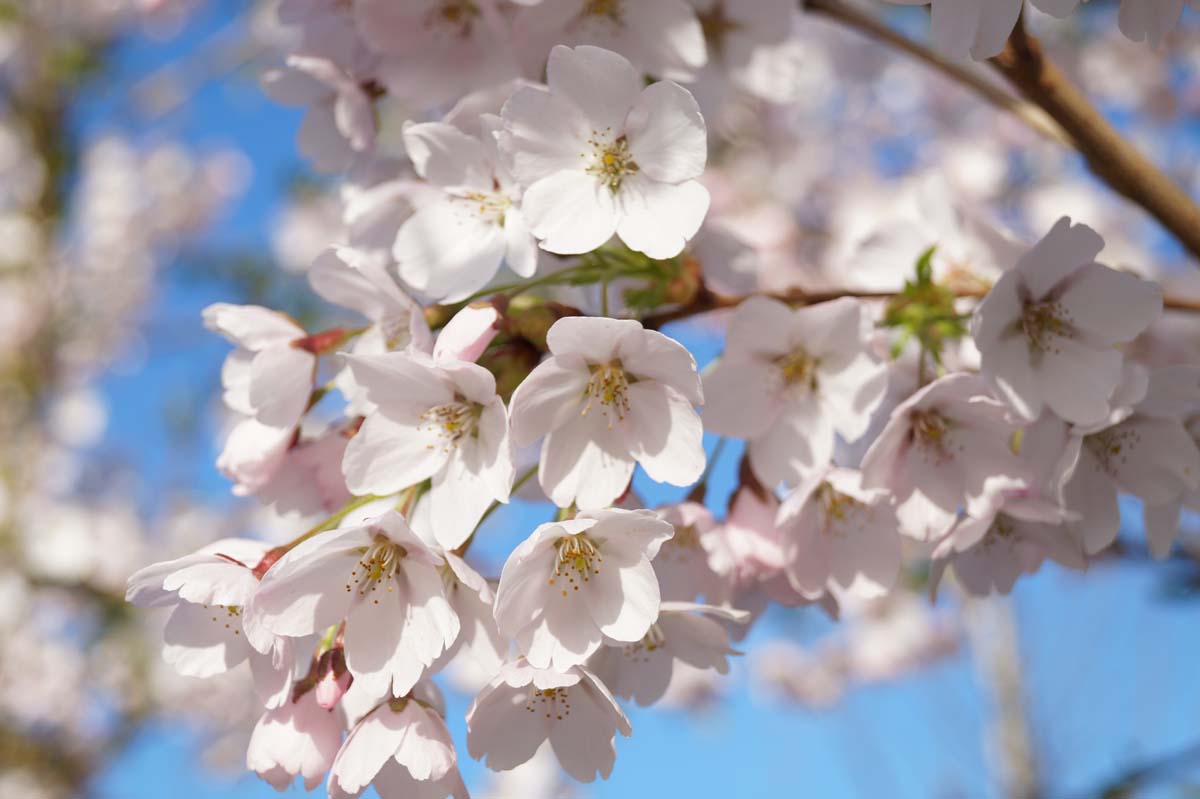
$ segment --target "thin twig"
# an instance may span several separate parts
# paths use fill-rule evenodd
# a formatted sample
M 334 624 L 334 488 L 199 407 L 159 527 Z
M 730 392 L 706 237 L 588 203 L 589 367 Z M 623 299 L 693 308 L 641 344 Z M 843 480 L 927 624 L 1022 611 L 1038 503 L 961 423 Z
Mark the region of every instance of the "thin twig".
M 1169 178 L 1127 141 L 1045 55 L 1039 41 L 1027 32 L 1023 20 L 1019 20 L 1003 52 L 990 62 L 1015 88 L 1049 115 L 1067 132 L 1092 171 L 1110 186 L 1149 212 L 1195 256 L 1200 258 L 1200 207 Z

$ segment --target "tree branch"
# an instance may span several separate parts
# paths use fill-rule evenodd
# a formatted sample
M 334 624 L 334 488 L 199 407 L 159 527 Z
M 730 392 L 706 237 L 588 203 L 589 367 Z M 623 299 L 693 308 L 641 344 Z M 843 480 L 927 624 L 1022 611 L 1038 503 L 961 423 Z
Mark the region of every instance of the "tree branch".
M 948 58 L 906 37 L 869 14 L 861 11 L 840 0 L 805 0 L 803 5 L 806 10 L 824 15 L 848 27 L 905 53 L 952 80 L 966 87 L 1000 110 L 1013 114 L 1038 133 L 1065 146 L 1075 147 L 1069 134 L 1041 108 L 1010 93 L 959 61 Z
M 1003 52 L 990 61 L 1024 96 L 1041 108 L 1067 132 L 1093 172 L 1117 191 L 1144 208 L 1177 238 L 1195 256 L 1200 257 L 1200 211 L 1195 202 L 1124 138 L 1044 54 L 1040 42 L 1026 31 L 1023 20 L 1019 20 Z

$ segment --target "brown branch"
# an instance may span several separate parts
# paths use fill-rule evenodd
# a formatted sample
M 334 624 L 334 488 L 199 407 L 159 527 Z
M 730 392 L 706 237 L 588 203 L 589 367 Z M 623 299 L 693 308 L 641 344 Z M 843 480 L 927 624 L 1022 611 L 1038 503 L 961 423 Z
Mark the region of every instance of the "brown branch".
M 1067 132 L 1093 172 L 1117 191 L 1147 210 L 1195 256 L 1200 257 L 1200 207 L 1151 162 L 1130 144 L 1044 54 L 1040 42 L 1026 31 L 1023 20 L 1019 20 L 1003 52 L 990 61 L 1024 96 L 1041 108 Z
M 998 109 L 1014 115 L 1039 134 L 1068 147 L 1075 147 L 1071 137 L 1060 125 L 1039 107 L 1012 94 L 961 62 L 946 57 L 906 37 L 874 17 L 839 0 L 807 0 L 802 4 L 806 10 L 824 15 L 871 38 L 878 40 L 914 58 L 927 66 L 971 90 Z

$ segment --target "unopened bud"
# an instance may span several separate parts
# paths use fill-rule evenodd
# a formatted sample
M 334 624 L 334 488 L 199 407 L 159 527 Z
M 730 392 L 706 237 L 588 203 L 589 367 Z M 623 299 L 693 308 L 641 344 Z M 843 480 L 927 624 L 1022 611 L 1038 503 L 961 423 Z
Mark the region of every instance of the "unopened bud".
M 315 687 L 315 698 L 318 705 L 327 711 L 333 709 L 348 690 L 352 682 L 352 677 L 346 666 L 343 647 L 338 646 L 324 653 L 318 663 L 318 675 Z

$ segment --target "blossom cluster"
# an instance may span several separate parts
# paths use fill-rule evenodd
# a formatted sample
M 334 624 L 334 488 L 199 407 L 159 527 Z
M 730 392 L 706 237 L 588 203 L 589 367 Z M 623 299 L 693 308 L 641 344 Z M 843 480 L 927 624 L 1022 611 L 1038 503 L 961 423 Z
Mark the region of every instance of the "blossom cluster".
M 916 230 L 894 228 L 849 247 L 837 297 L 739 288 L 734 261 L 762 255 L 705 223 L 712 199 L 703 88 L 725 80 L 766 100 L 790 57 L 791 3 L 555 0 L 513 3 L 291 0 L 279 12 L 297 36 L 285 67 L 264 78 L 272 97 L 306 108 L 299 145 L 319 169 L 344 172 L 344 233 L 320 253 L 306 273 L 314 293 L 360 318 L 357 325 L 311 331 L 269 307 L 218 303 L 204 310 L 204 324 L 234 345 L 222 368 L 223 401 L 234 421 L 217 465 L 235 487 L 287 518 L 306 520 L 281 544 L 231 537 L 133 574 L 126 597 L 137 606 L 169 608 L 163 658 L 182 674 L 206 678 L 248 664 L 263 712 L 249 740 L 246 765 L 277 788 L 327 781 L 330 796 L 466 796 L 439 681 L 469 671 L 476 696 L 466 714 L 467 754 L 495 771 L 510 771 L 548 750 L 571 778 L 585 783 L 613 772 L 616 736 L 634 732 L 620 702 L 659 703 L 679 674 L 728 671 L 735 644 L 770 605 L 819 607 L 829 616 L 895 595 L 907 571 L 927 564 L 930 594 L 952 577 L 961 595 L 1005 593 L 1048 561 L 1079 571 L 1117 540 L 1121 493 L 1141 500 L 1149 551 L 1165 558 L 1200 487 L 1200 366 L 1137 357 L 1165 312 L 1160 285 L 1099 261 L 1105 243 L 1093 229 L 1062 217 L 1037 241 L 1025 242 L 940 193 Z M 518 495 L 554 506 L 554 516 L 510 551 L 498 575 L 482 575 L 471 550 L 492 511 Z M 703 371 L 687 346 L 657 329 L 669 319 L 725 307 L 723 354 Z M 702 502 L 710 472 L 705 432 L 745 447 L 737 485 L 723 519 Z M 381 153 L 377 99 L 387 96 L 422 110 L 400 127 L 403 160 Z M 693 491 L 679 502 L 646 510 L 634 478 Z M 909 281 L 870 292 L 878 262 L 913 270 Z M 943 638 L 930 632 L 915 649 L 942 651 Z

